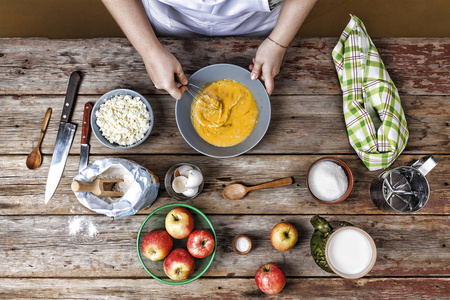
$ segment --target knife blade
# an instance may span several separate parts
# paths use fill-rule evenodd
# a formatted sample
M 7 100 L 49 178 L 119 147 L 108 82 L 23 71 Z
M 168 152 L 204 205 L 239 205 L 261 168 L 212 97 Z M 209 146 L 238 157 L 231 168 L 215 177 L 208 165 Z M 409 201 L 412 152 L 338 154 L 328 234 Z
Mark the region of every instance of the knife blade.
M 92 104 L 87 102 L 84 106 L 83 122 L 82 129 L 81 140 L 80 157 L 79 168 L 79 172 L 83 170 L 88 164 L 89 160 L 89 148 L 90 148 L 88 143 L 90 128 L 90 115 L 92 108 Z
M 54 194 L 58 186 L 65 167 L 66 162 L 74 137 L 77 125 L 69 122 L 71 117 L 76 95 L 81 79 L 81 72 L 76 71 L 72 73 L 70 77 L 66 95 L 62 112 L 61 119 L 50 166 L 47 181 L 45 193 L 45 204 L 47 204 Z

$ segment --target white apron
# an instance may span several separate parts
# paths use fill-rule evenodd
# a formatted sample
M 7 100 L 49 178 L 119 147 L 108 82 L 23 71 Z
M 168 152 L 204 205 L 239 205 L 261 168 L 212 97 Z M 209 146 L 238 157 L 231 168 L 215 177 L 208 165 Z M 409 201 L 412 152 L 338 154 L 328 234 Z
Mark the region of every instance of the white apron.
M 209 36 L 262 35 L 268 35 L 274 27 L 277 21 L 281 6 L 280 4 L 272 11 L 270 11 L 268 0 L 141 0 L 144 6 L 148 17 L 157 35 L 170 36 L 188 36 L 205 35 Z

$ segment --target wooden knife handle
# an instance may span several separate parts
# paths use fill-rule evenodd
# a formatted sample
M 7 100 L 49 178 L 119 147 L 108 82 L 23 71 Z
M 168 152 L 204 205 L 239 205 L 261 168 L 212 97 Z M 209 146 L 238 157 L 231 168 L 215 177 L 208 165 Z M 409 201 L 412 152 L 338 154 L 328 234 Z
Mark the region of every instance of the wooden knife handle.
M 90 116 L 92 108 L 92 104 L 90 103 L 85 103 L 84 108 L 83 121 L 81 137 L 81 144 L 86 144 L 88 143 L 90 127 Z
M 82 72 L 76 71 L 72 73 L 70 77 L 63 108 L 61 117 L 61 121 L 64 122 L 69 122 L 73 109 L 77 92 L 81 81 L 82 76 Z

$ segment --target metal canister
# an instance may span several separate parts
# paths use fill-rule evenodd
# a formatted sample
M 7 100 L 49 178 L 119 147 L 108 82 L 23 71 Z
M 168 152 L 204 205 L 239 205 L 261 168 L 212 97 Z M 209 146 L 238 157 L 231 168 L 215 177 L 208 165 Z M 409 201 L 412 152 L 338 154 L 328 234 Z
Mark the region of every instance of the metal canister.
M 439 163 L 431 154 L 420 159 L 411 166 L 405 166 L 399 167 L 381 174 L 371 183 L 370 190 L 371 199 L 378 208 L 388 211 L 404 213 L 413 213 L 418 211 L 424 207 L 428 200 L 430 192 L 429 184 L 425 176 Z

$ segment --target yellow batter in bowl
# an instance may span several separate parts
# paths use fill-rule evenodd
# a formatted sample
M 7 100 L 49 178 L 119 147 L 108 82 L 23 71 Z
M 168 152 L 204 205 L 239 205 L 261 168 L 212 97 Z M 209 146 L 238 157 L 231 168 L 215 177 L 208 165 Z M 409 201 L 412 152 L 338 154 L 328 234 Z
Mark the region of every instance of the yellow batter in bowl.
M 212 82 L 204 86 L 203 89 L 217 96 L 222 104 L 218 110 L 204 108 L 198 101 L 193 101 L 191 109 L 191 118 L 193 126 L 200 137 L 210 144 L 220 147 L 228 147 L 236 145 L 242 142 L 251 134 L 255 127 L 258 119 L 258 108 L 255 100 L 250 90 L 240 83 L 229 79 L 220 80 Z

